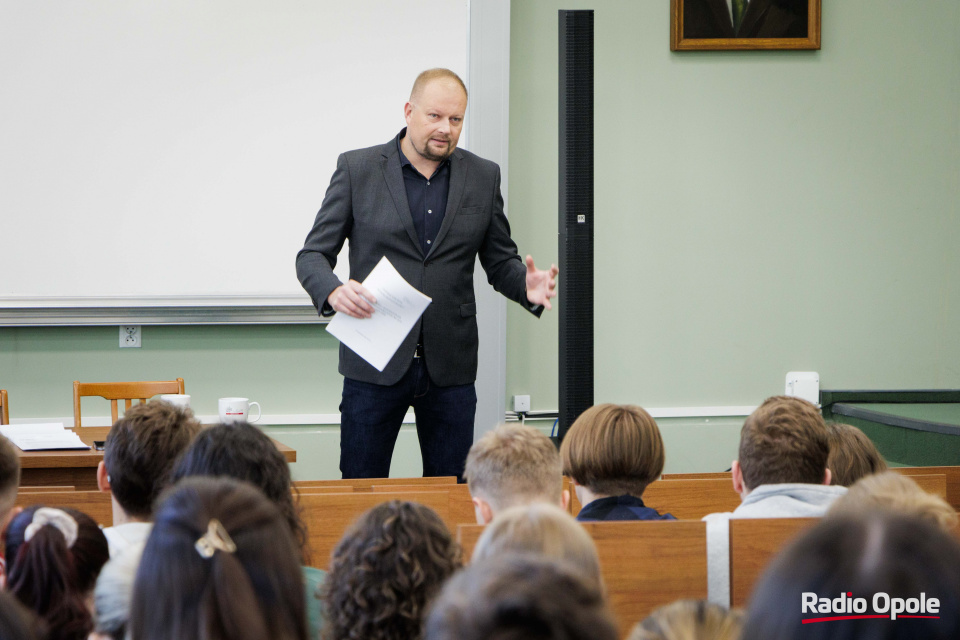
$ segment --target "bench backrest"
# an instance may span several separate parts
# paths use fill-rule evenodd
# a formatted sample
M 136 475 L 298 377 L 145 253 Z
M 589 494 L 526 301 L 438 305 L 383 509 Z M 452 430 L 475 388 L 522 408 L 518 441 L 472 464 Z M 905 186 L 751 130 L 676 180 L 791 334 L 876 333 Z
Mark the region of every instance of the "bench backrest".
M 38 505 L 53 507 L 70 507 L 87 514 L 100 525 L 108 527 L 113 525 L 113 519 L 111 494 L 107 492 L 66 490 L 66 491 L 18 492 L 16 505 L 23 507 Z

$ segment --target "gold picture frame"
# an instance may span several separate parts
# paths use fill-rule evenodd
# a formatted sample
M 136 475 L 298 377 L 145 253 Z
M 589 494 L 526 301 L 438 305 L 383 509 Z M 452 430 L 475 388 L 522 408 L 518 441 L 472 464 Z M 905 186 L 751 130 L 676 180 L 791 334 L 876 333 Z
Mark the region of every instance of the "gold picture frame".
M 719 50 L 818 50 L 821 46 L 821 0 L 750 0 L 734 10 L 741 0 L 671 0 L 671 51 Z M 738 27 L 734 15 L 740 12 Z

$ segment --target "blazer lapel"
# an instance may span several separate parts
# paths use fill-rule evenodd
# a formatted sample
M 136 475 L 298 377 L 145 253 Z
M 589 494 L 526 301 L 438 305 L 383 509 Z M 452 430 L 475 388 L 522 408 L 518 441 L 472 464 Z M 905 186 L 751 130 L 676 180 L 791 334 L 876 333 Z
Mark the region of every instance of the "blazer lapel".
M 756 37 L 754 32 L 757 28 L 758 21 L 766 14 L 770 7 L 770 0 L 750 0 L 742 21 L 737 37 Z
M 384 180 L 392 197 L 396 211 L 413 244 L 422 255 L 422 250 L 414 227 L 406 194 L 400 162 L 395 142 L 391 141 L 384 146 L 381 162 L 381 168 Z
M 450 159 L 450 182 L 448 191 L 447 204 L 442 223 L 436 238 L 428 255 L 433 252 L 442 241 L 447 233 L 460 209 L 460 203 L 465 189 L 467 170 L 466 164 L 462 160 L 462 154 L 459 149 L 454 151 Z
M 735 37 L 732 22 L 732 16 L 725 0 L 711 0 L 707 2 L 713 14 L 717 26 L 721 33 L 721 37 L 728 38 Z

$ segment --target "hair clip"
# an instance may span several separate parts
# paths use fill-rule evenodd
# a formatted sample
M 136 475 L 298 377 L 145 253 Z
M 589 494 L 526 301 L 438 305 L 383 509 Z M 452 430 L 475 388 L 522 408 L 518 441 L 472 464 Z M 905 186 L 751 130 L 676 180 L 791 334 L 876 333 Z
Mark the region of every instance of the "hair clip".
M 24 542 L 28 541 L 44 526 L 52 526 L 61 532 L 65 538 L 67 547 L 72 548 L 78 536 L 78 523 L 67 513 L 59 508 L 41 507 L 34 512 L 31 523 L 24 531 Z
M 196 541 L 195 547 L 199 554 L 204 558 L 211 558 L 217 550 L 233 554 L 236 550 L 236 546 L 226 529 L 218 519 L 211 519 L 208 525 L 207 532 Z

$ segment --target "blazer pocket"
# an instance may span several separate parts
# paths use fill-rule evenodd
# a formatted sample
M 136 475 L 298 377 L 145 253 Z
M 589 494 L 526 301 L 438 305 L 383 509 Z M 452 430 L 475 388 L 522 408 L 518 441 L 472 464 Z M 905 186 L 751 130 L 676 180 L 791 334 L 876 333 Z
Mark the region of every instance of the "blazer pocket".
M 475 302 L 471 303 L 460 304 L 460 316 L 465 318 L 468 317 L 476 316 L 477 312 L 476 307 L 476 303 Z
M 475 206 L 473 207 L 465 207 L 460 210 L 460 215 L 468 216 L 475 215 L 479 215 L 483 210 L 483 206 Z

